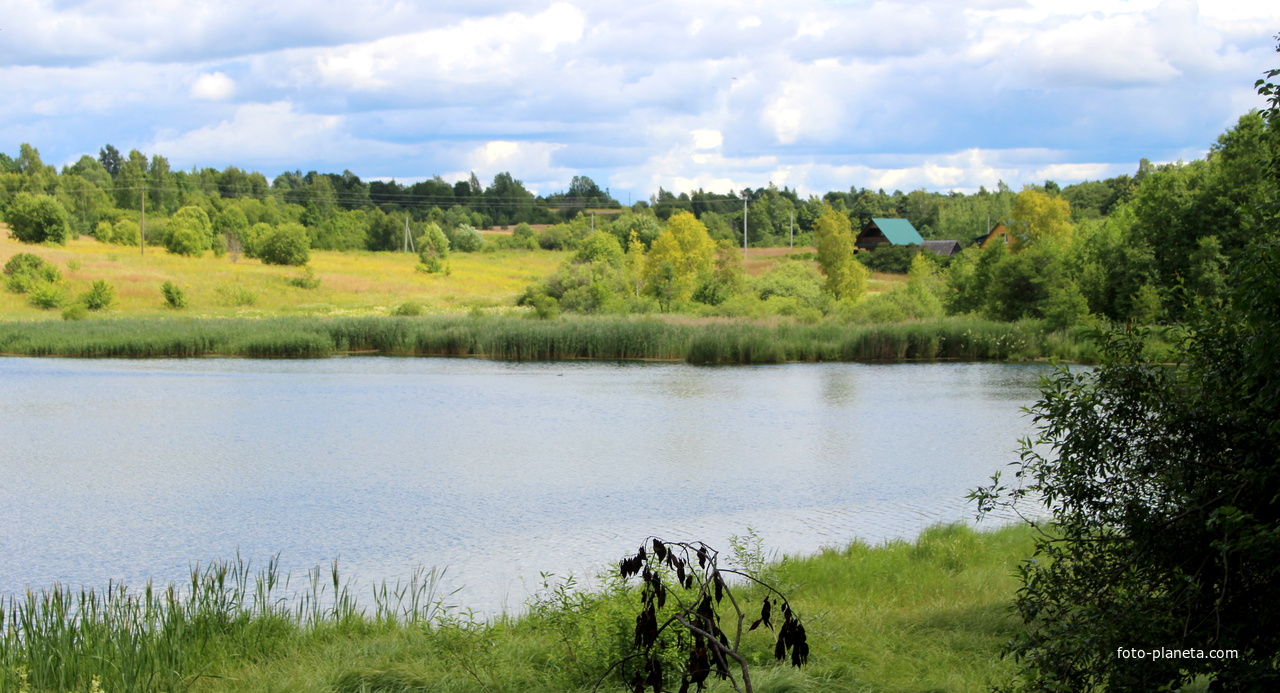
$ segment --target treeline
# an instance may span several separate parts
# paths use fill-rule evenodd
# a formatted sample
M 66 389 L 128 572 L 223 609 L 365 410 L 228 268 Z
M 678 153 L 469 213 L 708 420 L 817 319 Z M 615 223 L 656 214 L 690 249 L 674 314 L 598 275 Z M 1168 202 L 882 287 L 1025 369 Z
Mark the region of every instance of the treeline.
M 0 213 L 4 212 L 18 193 L 53 196 L 67 213 L 70 233 L 96 235 L 104 221 L 114 229 L 123 221 L 130 222 L 102 240 L 136 244 L 131 224 L 142 224 L 145 205 L 148 244 L 165 245 L 168 220 L 182 207 L 200 207 L 212 224 L 220 214 L 237 207 L 218 229 L 238 236 L 240 213 L 245 217 L 245 229 L 257 225 L 301 224 L 307 231 L 312 248 L 328 250 L 392 250 L 404 247 L 406 218 L 413 238 L 433 221 L 447 233 L 460 226 L 484 229 L 520 224 L 547 225 L 570 221 L 583 212 L 599 211 L 607 215 L 624 208 L 610 193 L 585 176 L 575 176 L 566 191 L 536 196 L 509 172 L 498 173 L 486 187 L 473 173 L 469 178 L 450 183 L 438 177 L 407 185 L 393 181 L 364 181 L 354 173 L 284 172 L 272 179 L 237 167 L 173 170 L 165 156 L 132 150 L 126 156 L 108 144 L 94 157 L 86 155 L 60 171 L 44 163 L 34 145 L 22 144 L 16 157 L 0 152 Z M 725 194 L 702 191 L 676 194 L 661 189 L 647 201 L 638 201 L 629 209 L 663 223 L 679 211 L 693 212 L 715 239 L 742 243 L 744 211 L 749 245 L 756 247 L 809 243 L 824 203 L 847 214 L 856 228 L 875 217 L 909 218 L 925 238 L 948 238 L 967 246 L 1010 213 L 1015 194 L 1002 183 L 996 191 L 981 190 L 974 195 L 853 189 L 802 199 L 793 189 L 770 186 Z M 1074 185 L 1061 190 L 1050 180 L 1042 188 L 1069 200 L 1077 220 L 1105 217 L 1155 168 L 1144 160 L 1137 175 Z M 561 247 L 554 235 L 539 242 L 544 247 Z M 205 250 L 218 250 L 215 238 Z

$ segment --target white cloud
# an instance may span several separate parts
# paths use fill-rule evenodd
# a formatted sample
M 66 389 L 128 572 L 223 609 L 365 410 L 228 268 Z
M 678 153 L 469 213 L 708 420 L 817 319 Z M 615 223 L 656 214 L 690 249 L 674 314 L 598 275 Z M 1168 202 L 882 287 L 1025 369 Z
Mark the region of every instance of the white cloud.
M 527 75 L 532 67 L 544 64 L 546 56 L 563 45 L 576 43 L 582 36 L 586 25 L 584 13 L 567 3 L 557 2 L 538 14 L 509 13 L 500 16 L 471 19 L 443 28 L 388 37 L 372 42 L 322 51 L 315 59 L 320 79 L 333 86 L 361 90 L 387 89 L 401 80 L 426 78 L 448 82 L 509 82 L 522 75 Z
M 343 162 L 378 154 L 404 156 L 406 147 L 357 138 L 346 132 L 341 116 L 298 113 L 289 101 L 265 104 L 246 104 L 237 108 L 230 119 L 174 136 L 161 137 L 151 145 L 151 150 L 181 161 L 227 162 L 222 165 L 237 164 L 243 153 L 251 153 L 258 162 L 281 166 L 295 166 L 298 161 L 323 161 L 343 167 Z
M 192 85 L 190 92 L 192 98 L 203 100 L 222 101 L 231 97 L 235 91 L 235 82 L 222 72 L 202 73 Z
M 691 132 L 693 139 L 693 147 L 697 150 L 711 150 L 720 148 L 723 144 L 723 136 L 720 131 L 712 129 L 696 129 Z
M 1162 160 L 1205 149 L 1241 112 L 1262 103 L 1250 87 L 1262 70 L 1276 66 L 1273 35 L 1280 24 L 1280 5 L 1246 0 L 873 0 L 862 2 L 731 0 L 578 3 L 571 0 L 406 3 L 401 0 L 371 0 L 358 11 L 332 0 L 262 2 L 198 0 L 137 5 L 118 0 L 71 3 L 37 0 L 6 7 L 0 66 L 0 136 L 18 142 L 34 137 L 52 161 L 94 151 L 105 141 L 167 155 L 177 165 L 351 169 L 361 175 L 407 179 L 474 169 L 485 178 L 505 169 L 531 186 L 560 190 L 579 172 L 641 199 L 660 186 L 726 189 L 777 182 L 820 192 L 857 186 L 948 189 L 1087 177 L 1131 169 L 1139 156 Z

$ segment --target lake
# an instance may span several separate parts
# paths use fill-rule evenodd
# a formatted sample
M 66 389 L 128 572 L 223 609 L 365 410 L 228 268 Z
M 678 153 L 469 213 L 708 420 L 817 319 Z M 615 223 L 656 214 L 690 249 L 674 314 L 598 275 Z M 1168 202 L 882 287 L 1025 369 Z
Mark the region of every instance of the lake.
M 755 529 L 767 550 L 798 554 L 860 538 L 872 542 L 913 535 L 931 523 L 973 519 L 963 495 L 1015 459 L 1019 440 L 1031 431 L 1021 408 L 1034 402 L 1043 365 L 955 363 L 873 365 L 844 363 L 740 367 L 701 367 L 672 363 L 516 363 L 468 359 L 352 357 L 317 360 L 176 359 L 146 361 L 0 358 L 0 519 L 0 594 L 56 583 L 99 587 L 115 581 L 183 580 L 191 564 L 240 555 L 262 565 L 275 553 L 296 578 L 336 557 L 344 575 L 363 585 L 406 577 L 418 566 L 447 567 L 445 586 L 462 589 L 454 600 L 482 612 L 518 611 L 543 572 L 592 576 L 649 537 L 704 541 L 728 554 L 728 538 Z

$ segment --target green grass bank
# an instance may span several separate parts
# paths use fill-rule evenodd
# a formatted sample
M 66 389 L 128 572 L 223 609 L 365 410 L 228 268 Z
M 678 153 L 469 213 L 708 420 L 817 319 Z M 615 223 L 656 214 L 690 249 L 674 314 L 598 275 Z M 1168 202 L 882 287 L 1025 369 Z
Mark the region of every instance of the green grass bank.
M 676 360 L 699 364 L 755 364 L 832 361 L 975 360 L 1022 360 L 1042 358 L 1088 362 L 1097 354 L 1085 328 L 1050 333 L 1037 321 L 1007 323 L 960 317 L 877 325 L 770 323 L 717 320 L 685 321 L 643 317 L 566 317 L 556 320 L 534 320 L 518 315 L 481 315 L 406 317 L 320 317 L 120 319 L 0 323 L 0 355 L 139 358 L 221 356 L 302 358 L 359 353 L 419 356 L 471 356 L 517 360 L 594 359 L 647 359 Z
M 116 585 L 104 592 L 53 588 L 8 598 L 0 615 L 0 691 L 32 693 L 51 691 L 178 691 L 489 692 L 588 691 L 631 643 L 637 605 L 635 591 L 614 581 L 586 591 L 552 579 L 523 615 L 476 622 L 438 593 L 431 573 L 421 573 L 406 584 L 379 588 L 359 606 L 335 571 L 315 570 L 301 592 L 282 600 L 284 579 L 272 565 L 255 572 L 242 563 L 228 561 L 195 570 L 188 585 L 135 589 Z M 772 662 L 772 635 L 763 629 L 749 634 L 743 647 L 760 693 L 860 691 L 983 691 L 1009 676 L 1012 668 L 998 653 L 1019 626 L 1008 605 L 1016 588 L 1014 569 L 1031 551 L 1032 532 L 1026 525 L 979 533 L 961 525 L 928 528 L 913 542 L 898 541 L 875 547 L 857 543 L 805 557 L 759 563 L 760 551 L 737 552 L 741 564 L 784 590 L 806 623 L 811 649 L 809 666 L 797 669 Z M 620 681 L 609 677 L 600 690 L 623 691 Z M 741 586 L 736 595 L 753 602 L 760 596 Z M 711 691 L 730 690 L 722 681 L 713 683 Z

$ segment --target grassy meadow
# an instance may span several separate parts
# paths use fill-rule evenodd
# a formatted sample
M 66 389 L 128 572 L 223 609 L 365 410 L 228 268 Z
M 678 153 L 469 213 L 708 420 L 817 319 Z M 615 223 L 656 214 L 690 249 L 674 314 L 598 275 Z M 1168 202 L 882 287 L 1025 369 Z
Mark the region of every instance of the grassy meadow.
M 311 289 L 294 286 L 287 280 L 304 276 L 299 268 L 266 265 L 253 258 L 192 258 L 171 254 L 162 248 L 148 247 L 144 255 L 134 248 L 105 244 L 85 235 L 62 246 L 29 245 L 17 242 L 0 228 L 0 265 L 19 252 L 33 253 L 56 266 L 64 277 L 67 294 L 72 297 L 88 289 L 94 280 L 105 280 L 115 288 L 115 302 L 108 314 L 113 317 L 167 317 L 176 313 L 167 306 L 160 287 L 168 280 L 182 288 L 190 306 L 182 314 L 198 317 L 258 317 L 288 315 L 384 315 L 401 303 L 416 302 L 429 312 L 463 312 L 473 307 L 510 306 L 527 285 L 551 273 L 568 256 L 565 252 L 510 250 L 487 253 L 455 253 L 449 257 L 450 275 L 417 272 L 418 256 L 404 253 L 312 251 L 310 265 L 320 285 Z M 60 311 L 42 309 L 30 304 L 25 295 L 0 291 L 0 321 L 61 320 Z
M 262 317 L 288 315 L 385 315 L 407 301 L 417 303 L 428 313 L 466 312 L 474 308 L 514 307 L 515 301 L 528 285 L 549 276 L 571 253 L 567 251 L 521 250 L 451 254 L 448 275 L 417 272 L 417 255 L 407 253 L 312 251 L 310 265 L 320 285 L 309 290 L 292 284 L 288 280 L 304 276 L 299 268 L 266 265 L 255 259 L 207 256 L 196 259 L 172 254 L 160 247 L 148 247 L 143 254 L 136 248 L 101 243 L 85 235 L 62 246 L 23 244 L 9 237 L 5 226 L 0 223 L 0 265 L 18 253 L 33 253 L 56 266 L 63 276 L 69 298 L 87 290 L 94 280 L 106 280 L 116 291 L 109 317 L 169 318 L 176 313 L 166 305 L 160 286 L 168 280 L 181 287 L 190 305 L 182 314 L 197 317 Z M 32 306 L 25 295 L 0 291 L 0 321 L 61 320 L 60 311 Z M 744 267 L 750 275 L 759 275 L 790 255 L 813 255 L 813 247 L 750 249 Z M 869 291 L 882 291 L 906 280 L 904 275 L 874 273 Z
M 92 691 L 331 691 L 349 693 L 589 691 L 631 644 L 637 603 L 634 587 L 607 580 L 587 591 L 552 576 L 524 613 L 485 620 L 470 618 L 451 596 L 436 593 L 433 573 L 424 571 L 406 584 L 378 589 L 356 601 L 335 570 L 316 569 L 296 593 L 287 594 L 273 565 L 257 571 L 241 563 L 216 563 L 194 571 L 189 585 L 132 589 L 116 586 L 105 592 L 53 588 L 10 598 L 0 618 L 0 692 Z M 1032 530 L 1020 525 L 982 533 L 962 526 L 931 527 L 913 542 L 897 541 L 874 547 L 859 543 L 774 562 L 762 561 L 759 545 L 747 542 L 727 560 L 782 588 L 804 621 L 811 649 L 809 665 L 798 669 L 772 662 L 773 635 L 764 629 L 746 635 L 741 649 L 751 665 L 755 690 L 762 693 L 862 691 L 979 692 L 1009 677 L 1013 664 L 998 657 L 1001 647 L 1019 627 L 1008 605 L 1016 585 L 1013 571 L 1031 551 Z M 618 678 L 605 677 L 601 691 L 624 691 Z M 760 595 L 740 586 L 735 596 L 757 604 Z M 712 680 L 711 691 L 730 691 L 725 683 Z

